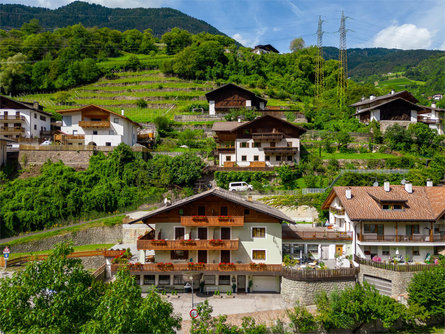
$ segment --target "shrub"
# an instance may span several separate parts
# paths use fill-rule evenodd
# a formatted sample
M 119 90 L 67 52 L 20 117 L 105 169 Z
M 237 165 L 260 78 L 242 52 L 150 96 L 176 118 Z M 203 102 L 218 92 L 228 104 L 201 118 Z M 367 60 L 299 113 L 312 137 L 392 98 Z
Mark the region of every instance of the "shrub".
M 137 106 L 140 108 L 146 108 L 148 104 L 147 103 L 143 98 L 139 98 L 136 102 Z

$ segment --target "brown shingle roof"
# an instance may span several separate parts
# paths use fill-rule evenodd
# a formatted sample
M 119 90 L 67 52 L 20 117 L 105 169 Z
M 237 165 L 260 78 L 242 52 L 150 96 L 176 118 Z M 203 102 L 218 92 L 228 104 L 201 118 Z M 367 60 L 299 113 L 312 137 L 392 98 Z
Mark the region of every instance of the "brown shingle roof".
M 212 130 L 215 131 L 231 131 L 235 129 L 245 123 L 249 123 L 247 122 L 228 121 L 224 122 L 215 122 L 212 127 Z
M 403 98 L 399 98 L 401 97 L 390 100 L 384 101 L 382 103 L 358 110 L 354 115 L 355 116 L 368 111 L 372 110 L 377 109 L 382 106 L 388 104 L 392 103 L 395 101 L 399 100 L 405 102 L 405 103 L 410 105 L 414 110 L 420 111 L 424 110 L 424 107 L 413 103 Z
M 388 193 L 381 187 L 350 187 L 352 195 L 351 199 L 346 198 L 345 192 L 348 187 L 334 187 L 330 195 L 323 205 L 322 209 L 327 209 L 335 197 L 338 197 L 347 214 L 351 220 L 392 221 L 436 221 L 445 209 L 445 187 L 435 187 L 413 186 L 413 193 L 406 192 L 405 187 L 401 185 L 391 185 Z M 404 210 L 383 210 L 378 201 L 406 201 Z
M 391 100 L 395 99 L 399 97 L 403 97 L 404 99 L 408 100 L 413 103 L 418 103 L 419 101 L 409 92 L 405 90 L 404 91 L 396 92 L 395 91 L 392 95 L 391 93 L 381 96 L 377 96 L 372 100 L 368 98 L 350 105 L 350 107 L 355 107 L 372 103 L 376 102 L 380 100 L 390 99 Z

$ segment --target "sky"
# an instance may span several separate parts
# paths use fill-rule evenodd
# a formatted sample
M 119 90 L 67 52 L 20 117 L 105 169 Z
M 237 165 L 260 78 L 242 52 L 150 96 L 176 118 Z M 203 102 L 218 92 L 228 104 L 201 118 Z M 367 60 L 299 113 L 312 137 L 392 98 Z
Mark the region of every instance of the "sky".
M 177 9 L 193 17 L 204 20 L 229 36 L 235 39 L 245 46 L 252 47 L 258 44 L 271 44 L 281 52 L 289 52 L 289 44 L 293 38 L 302 37 L 307 45 L 315 45 L 317 41 L 317 28 L 319 15 L 323 21 L 323 46 L 339 46 L 339 30 L 342 11 L 346 17 L 347 38 L 346 38 L 347 48 L 379 47 L 405 49 L 436 49 L 445 50 L 445 0 L 88 0 L 87 2 L 99 4 L 109 7 L 131 8 L 138 7 L 169 7 Z M 1 4 L 16 3 L 54 9 L 72 2 L 71 0 L 1 0 Z

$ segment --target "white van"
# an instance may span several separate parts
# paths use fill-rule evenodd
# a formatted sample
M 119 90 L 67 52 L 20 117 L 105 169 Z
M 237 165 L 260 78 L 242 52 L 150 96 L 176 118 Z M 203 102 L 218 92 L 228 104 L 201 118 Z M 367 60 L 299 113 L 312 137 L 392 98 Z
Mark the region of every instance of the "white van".
M 253 186 L 248 184 L 245 182 L 231 182 L 233 183 L 229 183 L 229 191 L 244 191 L 253 190 Z

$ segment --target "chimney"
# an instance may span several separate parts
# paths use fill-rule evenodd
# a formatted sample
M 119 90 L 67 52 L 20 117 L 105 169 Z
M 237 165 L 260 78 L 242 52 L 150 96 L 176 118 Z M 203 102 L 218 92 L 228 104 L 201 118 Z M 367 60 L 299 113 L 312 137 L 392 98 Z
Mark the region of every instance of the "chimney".
M 124 109 L 121 110 L 121 115 L 124 116 Z
M 431 108 L 436 108 L 436 103 L 432 103 L 431 106 Z
M 390 190 L 390 182 L 386 180 L 385 179 L 384 186 L 384 190 L 387 192 L 391 191 Z
M 429 187 L 433 187 L 433 181 L 430 179 L 428 179 L 426 183 L 426 186 Z
M 405 184 L 405 189 L 407 193 L 411 193 L 413 192 L 412 185 L 411 183 L 407 181 Z
M 370 95 L 369 100 L 371 100 L 371 101 L 375 99 L 377 97 L 374 95 Z
M 345 195 L 347 199 L 351 199 L 352 197 L 352 192 L 351 188 L 347 187 L 349 188 L 346 188 L 345 193 Z
M 394 95 L 395 91 L 393 88 L 390 93 L 392 95 Z
M 34 101 L 33 104 L 33 108 L 39 110 L 39 106 L 40 107 L 38 102 L 36 101 Z

